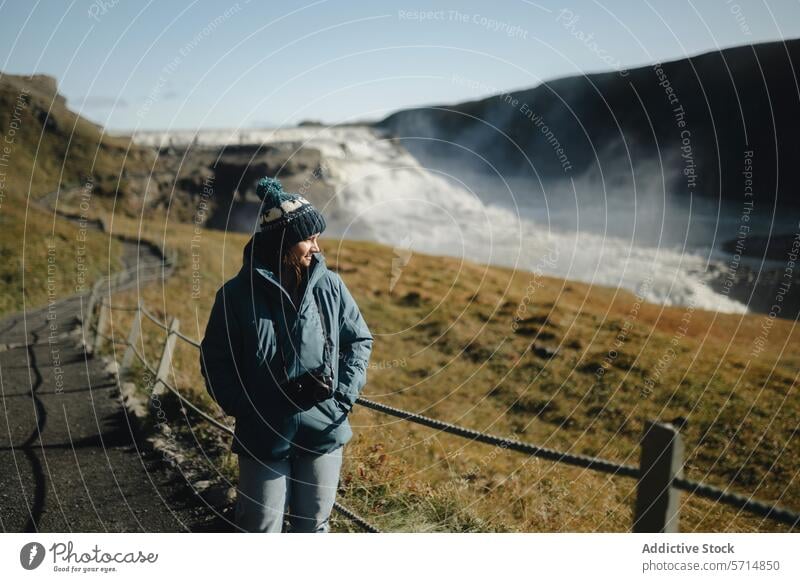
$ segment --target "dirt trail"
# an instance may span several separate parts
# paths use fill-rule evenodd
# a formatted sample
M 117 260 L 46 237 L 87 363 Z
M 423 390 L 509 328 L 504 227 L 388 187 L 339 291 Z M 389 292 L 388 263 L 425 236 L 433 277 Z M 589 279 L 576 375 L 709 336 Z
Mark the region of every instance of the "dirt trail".
M 0 480 L 0 529 L 7 532 L 138 532 L 227 531 L 225 520 L 205 504 L 181 475 L 168 467 L 159 453 L 148 449 L 137 436 L 135 424 L 124 410 L 116 377 L 108 371 L 102 360 L 87 355 L 81 344 L 80 313 L 87 307 L 88 295 L 65 299 L 50 306 L 7 317 L 0 321 Z M 161 259 L 153 249 L 126 241 L 123 258 L 126 267 L 159 264 Z

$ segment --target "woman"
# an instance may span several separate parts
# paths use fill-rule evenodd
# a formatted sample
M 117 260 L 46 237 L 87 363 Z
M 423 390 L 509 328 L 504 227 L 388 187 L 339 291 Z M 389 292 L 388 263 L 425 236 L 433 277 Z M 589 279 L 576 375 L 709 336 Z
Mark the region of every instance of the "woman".
M 317 241 L 326 226 L 323 216 L 301 195 L 284 192 L 278 179 L 264 178 L 257 183 L 257 193 L 262 203 L 258 230 L 245 247 L 242 270 L 218 290 L 201 347 L 201 368 L 209 393 L 227 414 L 236 418 L 232 450 L 239 458 L 239 485 L 237 489 L 236 524 L 244 531 L 281 532 L 285 512 L 292 532 L 327 532 L 339 480 L 343 446 L 353 436 L 347 417 L 366 382 L 366 371 L 374 340 L 354 300 L 338 273 L 328 270 Z

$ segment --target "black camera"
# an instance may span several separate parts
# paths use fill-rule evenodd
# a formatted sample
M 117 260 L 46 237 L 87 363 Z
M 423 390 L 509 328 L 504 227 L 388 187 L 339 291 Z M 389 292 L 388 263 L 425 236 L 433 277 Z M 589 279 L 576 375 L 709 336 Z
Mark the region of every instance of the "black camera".
M 282 383 L 281 387 L 284 393 L 291 402 L 303 410 L 310 408 L 317 403 L 325 400 L 333 396 L 333 378 L 329 375 L 324 373 L 325 367 L 323 366 L 313 371 L 308 371 L 297 377 Z

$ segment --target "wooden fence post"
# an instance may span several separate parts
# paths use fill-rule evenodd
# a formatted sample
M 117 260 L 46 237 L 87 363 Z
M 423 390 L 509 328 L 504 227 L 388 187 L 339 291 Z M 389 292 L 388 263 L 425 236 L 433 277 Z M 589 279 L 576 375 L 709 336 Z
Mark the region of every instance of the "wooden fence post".
M 92 286 L 92 290 L 90 294 L 89 301 L 86 310 L 82 315 L 83 319 L 82 321 L 84 349 L 91 354 L 91 344 L 89 344 L 90 326 L 93 313 L 99 291 L 98 290 L 102 280 L 97 282 Z
M 640 474 L 637 489 L 633 529 L 634 533 L 674 533 L 679 531 L 679 506 L 680 492 L 671 486 L 672 479 L 682 476 L 683 452 L 682 439 L 677 429 L 670 424 L 646 421 L 641 443 Z
M 156 380 L 153 389 L 153 394 L 162 395 L 166 389 L 165 383 L 168 379 L 175 343 L 177 339 L 176 333 L 179 329 L 179 320 L 173 316 L 170 324 L 169 329 L 162 352 L 157 371 Z
M 92 353 L 98 352 L 102 344 L 104 334 L 110 312 L 110 308 L 104 299 L 100 299 L 100 310 L 96 327 L 93 346 Z
M 134 354 L 134 347 L 139 338 L 141 332 L 142 314 L 142 300 L 139 299 L 130 331 L 128 335 L 126 349 L 122 361 L 120 376 L 130 367 Z

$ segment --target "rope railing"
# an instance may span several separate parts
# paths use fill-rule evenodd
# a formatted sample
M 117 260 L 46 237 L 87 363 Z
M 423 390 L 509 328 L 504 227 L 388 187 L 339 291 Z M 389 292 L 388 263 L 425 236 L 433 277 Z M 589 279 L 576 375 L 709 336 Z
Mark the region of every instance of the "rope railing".
M 166 331 L 169 331 L 169 327 L 158 319 L 145 308 L 143 306 L 141 309 L 142 314 L 146 317 L 158 327 L 162 328 Z
M 129 307 L 110 304 L 104 300 L 100 300 L 100 305 L 109 309 L 113 311 L 132 312 L 136 312 L 137 308 L 133 307 Z
M 189 400 L 175 387 L 167 380 L 159 377 L 158 371 L 153 369 L 135 346 L 131 345 L 131 348 L 134 354 L 148 372 L 152 374 L 157 378 L 156 382 L 162 384 L 184 404 L 188 406 L 198 414 L 202 418 L 218 429 L 233 437 L 234 430 L 215 419 Z M 354 512 L 337 502 L 335 502 L 334 507 L 337 511 L 358 525 L 364 530 L 370 533 L 380 533 L 380 530 L 371 524 Z
M 355 402 L 371 409 L 464 438 L 512 450 L 532 456 L 613 475 L 639 479 L 642 473 L 638 467 L 618 464 L 601 458 L 566 453 L 492 435 L 389 406 L 359 397 Z M 800 514 L 741 495 L 706 484 L 678 477 L 672 479 L 671 487 L 693 494 L 765 517 L 785 524 L 794 526 L 800 524 Z
M 365 531 L 369 533 L 381 533 L 381 530 L 380 530 L 355 513 L 338 502 L 334 502 L 334 508 L 340 513 L 361 527 Z
M 639 467 L 618 464 L 601 458 L 571 454 L 481 432 L 382 404 L 360 397 L 355 402 L 373 410 L 467 439 L 519 452 L 531 456 L 613 475 L 639 479 L 633 531 L 677 531 L 678 503 L 672 490 L 680 490 L 794 527 L 800 526 L 800 513 L 703 483 L 682 478 L 682 441 L 679 432 L 669 424 L 647 422 L 642 440 L 642 459 Z M 165 245 L 154 244 L 163 259 L 157 263 L 141 264 L 101 278 L 93 286 L 87 310 L 83 316 L 84 338 L 88 337 L 89 325 L 95 305 L 99 303 L 100 312 L 95 331 L 94 352 L 102 340 L 110 341 L 127 347 L 123 365 L 135 355 L 150 373 L 162 376 L 158 381 L 208 422 L 220 430 L 232 434 L 232 430 L 209 415 L 187 399 L 167 381 L 164 371 L 169 367 L 161 365 L 154 371 L 134 345 L 139 332 L 139 315 L 143 315 L 156 325 L 167 331 L 167 342 L 162 358 L 171 357 L 172 350 L 165 349 L 173 336 L 199 349 L 201 344 L 160 321 L 140 304 L 135 307 L 115 305 L 110 302 L 111 291 L 121 291 L 134 284 L 170 277 L 177 263 L 177 248 L 168 255 Z M 108 336 L 102 332 L 109 311 L 123 311 L 136 313 L 134 328 L 125 342 Z M 379 530 L 337 502 L 335 508 L 366 531 L 375 532 Z M 109 290 L 109 301 L 98 299 L 103 284 Z M 106 221 L 99 219 L 100 228 L 109 233 Z M 142 273 L 155 268 L 161 271 L 146 275 Z
M 235 431 L 211 416 L 189 400 L 184 396 L 170 383 L 164 380 L 158 380 L 183 403 L 187 405 L 205 420 L 217 428 L 233 436 Z M 158 372 L 151 367 L 147 362 L 142 354 L 134 346 L 133 351 L 137 358 L 145 369 L 153 375 L 157 377 Z
M 355 402 L 373 410 L 463 438 L 507 449 L 531 456 L 612 475 L 642 480 L 651 473 L 657 472 L 653 466 L 644 471 L 642 467 L 620 464 L 601 458 L 564 452 L 494 435 L 443 421 L 359 397 Z M 668 489 L 674 488 L 740 509 L 794 527 L 800 524 L 800 515 L 787 509 L 760 501 L 706 484 L 682 478 L 676 470 L 658 494 L 648 496 L 654 498 L 648 506 L 642 509 L 639 521 L 645 518 L 648 510 L 656 506 L 659 497 Z M 199 343 L 172 329 L 143 307 L 140 307 L 142 314 L 159 327 L 178 338 L 199 348 Z M 206 415 L 181 395 L 171 384 L 162 380 L 163 385 L 211 422 L 221 428 L 217 421 Z M 677 432 L 672 432 L 670 442 L 677 438 Z M 647 496 L 640 492 L 639 499 Z M 660 430 L 665 425 L 659 425 Z
M 154 370 L 147 362 L 143 354 L 136 349 L 136 344 L 140 330 L 140 324 L 134 323 L 136 333 L 123 340 L 106 335 L 103 331 L 110 310 L 114 310 L 131 312 L 143 315 L 168 333 L 166 348 L 169 342 L 169 336 L 173 335 L 199 349 L 201 344 L 182 334 L 176 329 L 165 325 L 140 304 L 134 307 L 115 305 L 102 299 L 97 299 L 100 288 L 104 285 L 117 291 L 127 288 L 131 282 L 124 283 L 122 281 L 131 276 L 139 273 L 139 269 L 162 268 L 164 273 L 172 274 L 176 263 L 176 256 L 173 252 L 172 259 L 167 259 L 165 253 L 163 263 L 128 269 L 111 276 L 106 276 L 96 282 L 92 291 L 85 319 L 84 332 L 85 338 L 95 303 L 100 305 L 100 312 L 95 330 L 95 340 L 92 352 L 96 352 L 101 345 L 101 340 L 111 341 L 119 345 L 125 345 L 127 350 L 138 359 L 147 371 L 156 377 L 155 389 L 159 383 L 176 396 L 181 403 L 189 407 L 212 426 L 232 436 L 234 431 L 201 409 L 180 393 L 167 379 L 166 374 L 171 359 L 172 349 L 165 349 L 162 355 L 158 370 Z M 352 511 L 336 501 L 333 507 L 368 533 L 380 533 L 380 530 Z M 141 282 L 162 277 L 142 277 L 136 276 L 132 282 Z M 123 363 L 130 359 L 126 354 Z
M 124 338 L 118 337 L 113 337 L 103 333 L 101 333 L 95 330 L 95 334 L 105 341 L 117 345 L 122 345 L 127 347 L 127 343 Z
M 682 478 L 675 478 L 672 482 L 672 486 L 683 491 L 742 510 L 745 510 L 753 514 L 794 527 L 800 526 L 800 514 L 779 506 L 773 505 L 736 493 L 727 491 L 707 484 Z
M 642 452 L 640 466 L 622 465 L 602 458 L 568 453 L 486 433 L 383 404 L 360 397 L 355 402 L 373 410 L 469 440 L 507 449 L 527 455 L 594 471 L 638 480 L 635 517 L 632 531 L 643 532 L 666 532 L 677 531 L 679 503 L 676 492 L 682 491 L 739 509 L 793 527 L 800 525 L 800 514 L 777 505 L 757 500 L 707 484 L 682 478 L 683 448 L 680 432 L 668 423 L 647 422 L 642 440 Z M 137 338 L 128 338 L 125 343 L 161 384 L 215 427 L 232 435 L 231 430 L 187 400 L 166 378 L 172 356 L 171 337 L 181 340 L 199 349 L 201 344 L 179 332 L 175 318 L 170 326 L 164 323 L 140 304 L 135 307 L 108 305 L 104 309 L 123 308 L 127 311 L 137 312 L 168 333 L 159 370 L 152 370 L 132 344 Z M 368 531 L 379 531 L 372 525 L 337 503 L 337 510 Z M 97 332 L 102 333 L 99 321 Z
M 389 406 L 359 397 L 355 402 L 368 408 L 412 422 L 432 428 L 467 439 L 519 452 L 527 455 L 610 474 L 634 478 L 638 478 L 640 473 L 637 467 L 617 464 L 607 460 L 583 455 L 571 454 L 489 434 Z
M 159 320 L 145 308 L 141 306 L 141 311 L 143 315 L 156 325 L 169 332 L 169 327 L 163 323 Z M 194 340 L 183 334 L 177 330 L 172 331 L 178 338 L 191 345 L 199 349 L 201 346 L 200 342 Z

